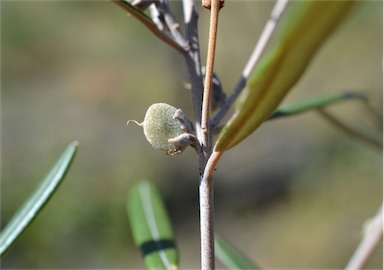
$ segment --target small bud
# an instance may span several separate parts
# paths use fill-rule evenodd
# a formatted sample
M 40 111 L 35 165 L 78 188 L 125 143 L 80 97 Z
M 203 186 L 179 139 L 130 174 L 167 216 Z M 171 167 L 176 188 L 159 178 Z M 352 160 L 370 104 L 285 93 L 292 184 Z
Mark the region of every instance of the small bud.
M 205 8 L 210 10 L 211 8 L 211 2 L 213 1 L 217 1 L 215 0 L 202 0 L 202 6 Z M 221 9 L 224 5 L 224 0 L 220 0 L 220 7 Z

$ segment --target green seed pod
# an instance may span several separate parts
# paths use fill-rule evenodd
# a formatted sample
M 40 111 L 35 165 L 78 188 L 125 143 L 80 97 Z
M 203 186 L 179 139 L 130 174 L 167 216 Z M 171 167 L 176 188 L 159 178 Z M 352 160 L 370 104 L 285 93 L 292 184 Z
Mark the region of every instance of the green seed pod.
M 133 120 L 129 120 L 128 123 L 132 121 L 143 127 L 145 136 L 148 141 L 154 148 L 171 153 L 179 150 L 179 146 L 174 143 L 169 142 L 168 140 L 176 137 L 186 132 L 182 128 L 179 121 L 173 118 L 177 109 L 174 107 L 165 103 L 157 103 L 150 106 L 147 111 L 143 122 L 140 124 Z

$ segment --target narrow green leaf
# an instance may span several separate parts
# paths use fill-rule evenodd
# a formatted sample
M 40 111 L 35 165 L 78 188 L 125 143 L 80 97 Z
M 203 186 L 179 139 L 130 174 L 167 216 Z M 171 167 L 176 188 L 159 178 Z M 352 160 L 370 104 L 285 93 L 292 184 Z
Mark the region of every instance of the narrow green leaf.
M 237 249 L 220 237 L 220 236 L 216 235 L 215 238 L 215 255 L 222 263 L 228 267 L 228 269 L 260 269 L 262 268 L 256 266 Z
M 148 182 L 144 181 L 134 186 L 129 195 L 127 208 L 133 237 L 136 246 L 140 248 L 144 258 L 145 263 L 148 269 L 166 269 L 171 270 L 178 269 L 178 252 L 176 248 L 173 232 L 168 215 L 160 196 L 154 186 Z
M 339 93 L 329 94 L 321 96 L 311 98 L 291 104 L 284 105 L 277 109 L 267 120 L 273 120 L 282 117 L 292 116 L 298 114 L 312 110 L 321 108 L 336 103 L 353 99 L 359 99 L 366 100 L 365 96 L 359 93 L 348 92 L 346 93 Z
M 295 84 L 304 72 L 314 55 L 321 45 L 342 20 L 353 5 L 355 1 L 295 1 L 290 3 L 293 11 L 286 16 L 290 17 L 280 21 L 282 28 L 277 37 L 277 43 L 269 52 L 262 57 L 246 86 L 246 88 L 242 95 L 240 107 L 236 111 L 225 126 L 217 139 L 215 147 L 215 152 L 223 152 L 233 147 L 243 140 L 257 129 L 274 111 L 288 92 Z
M 0 234 L 0 255 L 2 256 L 10 247 L 15 241 L 31 223 L 41 211 L 45 205 L 57 189 L 67 172 L 74 158 L 78 146 L 78 142 L 72 142 L 67 148 L 48 174 L 40 183 L 36 190 L 35 190 L 24 204 L 12 218 L 8 224 Z

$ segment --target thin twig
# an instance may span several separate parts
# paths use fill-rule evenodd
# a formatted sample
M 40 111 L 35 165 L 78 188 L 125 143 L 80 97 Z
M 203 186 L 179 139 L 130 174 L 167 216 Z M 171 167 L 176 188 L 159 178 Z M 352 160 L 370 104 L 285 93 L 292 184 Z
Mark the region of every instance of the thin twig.
M 348 126 L 323 109 L 318 109 L 318 112 L 335 126 L 348 135 L 353 138 L 360 141 L 365 143 L 381 153 L 383 150 L 383 145 L 366 135 L 361 132 L 356 130 L 349 126 Z
M 137 12 L 136 10 L 132 9 L 132 7 L 128 2 L 121 0 L 111 0 L 114 2 L 124 9 L 134 17 L 140 21 L 144 25 L 154 34 L 163 41 L 178 51 L 182 53 L 186 50 L 175 41 L 166 34 L 158 29 L 156 25 L 150 20 L 145 16 L 143 16 L 141 12 Z
M 288 0 L 277 0 L 277 1 L 272 11 L 269 19 L 265 26 L 261 35 L 242 73 L 241 77 L 237 83 L 233 91 L 226 101 L 221 107 L 220 110 L 211 121 L 211 126 L 213 127 L 217 126 L 229 110 L 241 92 L 244 88 L 248 80 L 251 73 L 258 62 L 267 45 L 273 34 L 277 24 L 287 5 Z
M 220 8 L 220 4 L 219 0 L 212 0 L 211 3 L 210 21 L 209 28 L 209 33 L 208 46 L 207 59 L 205 79 L 204 86 L 204 91 L 202 109 L 202 119 L 203 141 L 203 145 L 208 148 L 209 142 L 209 115 L 211 94 L 213 73 L 214 67 L 214 62 L 217 36 L 218 20 Z
M 378 212 L 371 222 L 370 227 L 366 232 L 358 247 L 347 265 L 345 269 L 350 270 L 355 270 L 362 269 L 375 249 L 381 241 L 383 236 L 383 204 Z

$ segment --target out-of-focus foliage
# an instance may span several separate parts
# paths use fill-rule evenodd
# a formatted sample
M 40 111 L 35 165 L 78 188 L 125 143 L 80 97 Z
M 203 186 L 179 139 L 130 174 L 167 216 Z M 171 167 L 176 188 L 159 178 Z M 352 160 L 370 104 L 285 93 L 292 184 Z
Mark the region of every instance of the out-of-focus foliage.
M 111 1 L 6 1 L 1 3 L 2 153 L 2 188 L 1 221 L 7 221 L 26 197 L 32 192 L 40 176 L 68 141 L 75 139 L 81 141 L 81 150 L 65 184 L 24 236 L 2 261 L 3 268 L 143 268 L 144 264 L 128 230 L 125 205 L 126 194 L 136 179 L 155 179 L 169 210 L 181 255 L 180 268 L 199 268 L 198 185 L 197 161 L 192 148 L 175 158 L 165 156 L 147 143 L 140 128 L 125 126 L 128 119 L 143 119 L 146 110 L 152 103 L 165 102 L 181 108 L 192 118 L 190 93 L 182 87 L 188 77 L 181 57 Z M 315 114 L 310 114 L 267 123 L 245 142 L 223 156 L 215 175 L 216 231 L 244 250 L 249 258 L 269 268 L 343 268 L 359 241 L 363 223 L 370 216 L 375 214 L 382 199 L 382 159 L 375 153 L 340 134 Z M 363 1 L 321 50 L 302 80 L 287 98 L 287 103 L 318 94 L 346 89 L 363 89 L 380 112 L 382 107 L 382 1 Z M 221 12 L 215 67 L 227 94 L 237 80 L 273 5 L 273 1 L 228 1 Z M 360 128 L 369 129 L 360 107 L 354 103 L 332 107 L 332 112 Z M 202 53 L 204 58 L 209 12 L 200 9 L 200 22 Z M 380 248 L 369 263 L 369 268 L 381 268 L 382 257 Z M 38 154 L 42 157 L 38 165 L 28 162 Z M 172 2 L 176 9 L 181 12 L 180 3 Z
M 72 142 L 54 165 L 46 176 L 39 184 L 30 196 L 25 202 L 17 211 L 1 232 L 0 237 L 0 256 L 2 257 L 11 246 L 22 234 L 39 214 L 55 192 L 66 175 L 76 153 L 78 142 Z
M 130 192 L 127 201 L 127 207 L 131 230 L 134 241 L 137 247 L 141 250 L 147 269 L 169 269 L 178 270 L 179 255 L 176 246 L 172 226 L 167 211 L 164 206 L 161 196 L 154 185 L 147 181 L 141 181 L 134 186 Z
M 218 235 L 216 235 L 215 238 L 215 256 L 229 269 L 261 269 L 257 267 L 256 267 L 253 262 L 250 262 L 249 259 L 244 256 L 241 251 L 240 251 L 222 238 Z

